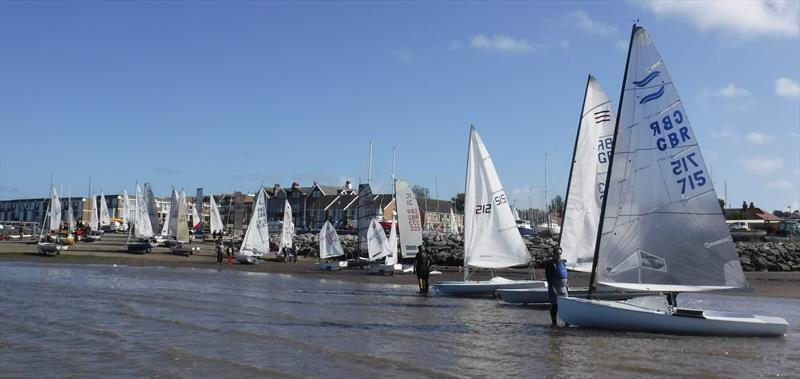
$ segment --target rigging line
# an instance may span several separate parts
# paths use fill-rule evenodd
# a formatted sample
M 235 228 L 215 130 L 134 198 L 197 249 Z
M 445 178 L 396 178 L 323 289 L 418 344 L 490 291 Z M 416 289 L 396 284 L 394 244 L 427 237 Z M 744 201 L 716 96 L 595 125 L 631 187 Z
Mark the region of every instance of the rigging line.
M 662 114 L 676 105 L 682 103 L 682 100 L 679 98 L 671 104 L 663 109 L 663 110 L 657 113 L 658 115 L 662 115 Z

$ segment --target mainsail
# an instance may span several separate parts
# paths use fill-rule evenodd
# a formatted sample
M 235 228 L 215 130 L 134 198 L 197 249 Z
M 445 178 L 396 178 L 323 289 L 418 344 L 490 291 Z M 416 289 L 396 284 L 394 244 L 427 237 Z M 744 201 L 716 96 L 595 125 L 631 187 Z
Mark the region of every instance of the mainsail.
M 74 212 L 73 210 L 71 196 L 68 201 L 68 208 L 67 212 L 68 212 L 67 216 L 68 228 L 69 232 L 72 232 L 76 230 L 76 224 L 74 216 Z
M 568 269 L 590 273 L 594 254 L 594 247 L 596 242 L 609 159 L 613 142 L 614 124 L 615 117 L 610 100 L 596 79 L 590 75 L 587 81 L 583 106 L 577 134 L 566 198 L 565 214 L 560 236 L 560 245 L 563 249 L 562 256 L 566 261 Z
M 417 202 L 416 197 L 408 184 L 402 180 L 396 180 L 395 185 L 397 208 L 398 220 L 400 231 L 401 254 L 403 258 L 414 258 L 418 252 L 416 248 L 422 244 L 422 223 L 420 210 Z
M 596 259 L 596 275 L 600 283 L 626 288 L 681 292 L 747 286 L 735 248 L 686 111 L 662 59 L 645 29 L 634 25 L 632 33 L 613 151 Z
M 223 229 L 223 224 L 219 212 L 218 208 L 213 195 L 209 196 L 210 200 L 210 226 L 211 232 L 221 232 Z
M 189 242 L 190 238 L 188 222 L 188 213 L 187 208 L 186 195 L 184 191 L 182 191 L 178 199 L 177 210 L 177 225 L 176 232 L 175 236 L 177 241 L 184 243 Z
M 266 195 L 262 187 L 258 192 L 255 204 L 255 209 L 245 233 L 243 241 L 240 249 L 240 253 L 245 252 L 251 252 L 259 254 L 264 254 L 269 253 L 269 237 L 267 220 L 266 201 Z
M 96 197 L 93 193 L 91 199 L 91 205 L 92 207 L 90 219 L 90 229 L 94 231 L 99 229 L 99 228 L 98 205 Z
M 51 191 L 50 212 L 50 220 L 49 230 L 59 232 L 62 216 L 62 208 L 59 196 L 54 186 Z
M 388 256 L 390 252 L 386 235 L 382 227 L 376 218 L 372 218 L 368 230 L 368 252 L 370 261 L 374 261 L 382 258 Z
M 134 222 L 135 226 L 134 231 L 134 236 L 137 238 L 149 238 L 154 235 L 152 226 L 147 209 L 144 198 L 137 183 L 136 190 L 136 195 L 134 213 Z
M 464 267 L 500 268 L 527 264 L 530 260 L 530 256 L 518 230 L 504 191 L 489 154 L 476 129 L 472 127 L 470 131 L 470 140 L 468 152 L 466 185 L 465 192 L 464 257 Z
M 332 224 L 327 220 L 320 231 L 319 237 L 320 253 L 320 259 L 325 259 L 340 256 L 344 254 L 338 234 Z
M 449 224 L 450 230 L 450 234 L 456 235 L 459 234 L 459 231 L 454 211 L 451 207 L 450 212 L 450 226 Z
M 155 197 L 151 187 L 149 183 L 144 183 L 144 196 L 146 207 L 146 211 L 148 216 L 153 230 L 157 230 L 161 224 L 159 219 L 158 210 L 156 203 Z
M 375 212 L 374 199 L 371 191 L 370 184 L 359 184 L 358 203 L 357 209 L 358 225 L 357 223 L 359 246 L 360 252 L 368 251 L 368 232 L 371 222 L 375 217 Z
M 100 200 L 99 215 L 99 225 L 102 226 L 111 225 L 111 219 L 106 201 L 103 193 L 101 192 Z
M 197 188 L 196 193 L 194 206 L 193 211 L 193 227 L 197 230 L 201 229 L 202 225 L 204 209 L 204 202 L 203 187 Z
M 162 235 L 177 236 L 178 230 L 178 220 L 179 200 L 180 196 L 177 191 L 173 190 L 170 200 L 169 210 L 162 229 Z M 168 232 L 163 232 L 166 230 Z
M 126 189 L 123 192 L 123 201 L 122 216 L 123 222 L 128 223 L 130 219 L 130 206 L 129 208 L 130 201 L 129 196 Z
M 283 223 L 281 233 L 281 248 L 292 248 L 293 239 L 294 235 L 294 225 L 292 219 L 292 208 L 287 198 L 285 203 L 283 219 Z
M 393 265 L 397 263 L 398 259 L 398 253 L 397 249 L 398 239 L 396 223 L 393 220 L 391 223 L 391 229 L 389 237 L 387 244 L 388 244 L 389 254 L 386 258 L 385 263 L 387 265 Z

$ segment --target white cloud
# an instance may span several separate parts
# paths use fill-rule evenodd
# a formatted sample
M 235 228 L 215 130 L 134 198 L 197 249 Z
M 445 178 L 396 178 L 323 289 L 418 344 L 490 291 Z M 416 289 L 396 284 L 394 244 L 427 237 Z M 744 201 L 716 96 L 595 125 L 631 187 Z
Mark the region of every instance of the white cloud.
M 587 31 L 593 34 L 607 35 L 616 33 L 616 28 L 606 23 L 593 19 L 587 12 L 578 10 L 568 13 L 567 18 L 574 23 L 576 27 Z
M 758 145 L 763 144 L 767 142 L 772 139 L 772 136 L 754 131 L 755 132 L 748 133 L 747 138 L 750 143 Z
M 783 179 L 779 180 L 776 180 L 767 182 L 766 185 L 768 188 L 777 189 L 791 189 L 793 186 L 791 181 Z
M 728 128 L 724 128 L 720 129 L 712 130 L 709 132 L 711 133 L 711 137 L 715 139 L 724 139 L 736 137 L 738 136 L 738 134 L 735 130 Z
M 757 155 L 749 158 L 743 158 L 738 161 L 747 171 L 757 174 L 767 174 L 782 169 L 784 165 L 784 160 L 781 158 L 771 158 Z
M 761 36 L 774 36 L 796 38 L 800 33 L 800 2 L 789 0 L 755 0 L 751 1 L 729 0 L 647 0 L 637 3 L 660 17 L 668 17 L 675 16 L 685 18 L 696 27 L 702 31 L 717 30 L 740 37 L 749 38 Z
M 470 47 L 480 49 L 512 53 L 519 53 L 531 51 L 531 46 L 527 41 L 515 39 L 503 34 L 497 34 L 490 36 L 480 34 L 473 37 L 470 42 Z
M 775 93 L 780 96 L 787 97 L 800 97 L 800 85 L 796 82 L 790 79 L 781 77 L 775 81 Z
M 729 84 L 722 88 L 714 92 L 715 95 L 720 97 L 731 98 L 747 97 L 751 96 L 750 91 L 736 86 L 732 83 Z

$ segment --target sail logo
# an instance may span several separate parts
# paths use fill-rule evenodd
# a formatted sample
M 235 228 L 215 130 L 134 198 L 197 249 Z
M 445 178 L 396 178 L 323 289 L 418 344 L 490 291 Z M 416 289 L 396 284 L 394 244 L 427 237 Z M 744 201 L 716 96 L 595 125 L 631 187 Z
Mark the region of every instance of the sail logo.
M 595 119 L 595 123 L 599 125 L 605 122 L 609 122 L 610 120 L 610 110 L 601 110 L 603 111 L 594 112 Z
M 641 80 L 632 82 L 636 87 L 642 88 L 646 86 L 650 83 L 660 75 L 660 71 L 653 71 Z M 663 85 L 656 91 L 640 99 L 639 104 L 645 104 L 649 102 L 657 99 L 664 95 L 665 89 Z

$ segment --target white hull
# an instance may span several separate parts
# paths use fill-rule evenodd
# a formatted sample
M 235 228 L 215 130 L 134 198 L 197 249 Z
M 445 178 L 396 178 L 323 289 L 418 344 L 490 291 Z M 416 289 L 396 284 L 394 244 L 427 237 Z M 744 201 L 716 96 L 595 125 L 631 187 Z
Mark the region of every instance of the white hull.
M 323 271 L 336 271 L 340 270 L 340 266 L 338 262 L 333 262 L 335 263 L 320 263 L 318 269 L 318 270 Z
M 788 325 L 784 318 L 730 312 L 714 311 L 698 311 L 689 316 L 646 308 L 621 302 L 581 299 L 570 297 L 558 297 L 559 315 L 566 323 L 582 327 L 615 329 L 646 332 L 680 334 L 732 336 L 781 336 L 786 332 Z
M 255 264 L 257 261 L 257 259 L 263 256 L 263 253 L 259 252 L 256 250 L 250 251 L 252 250 L 244 250 L 236 253 L 235 256 L 236 260 L 240 263 L 247 264 Z
M 437 293 L 445 295 L 470 296 L 491 295 L 496 291 L 500 289 L 544 288 L 546 288 L 546 282 L 542 281 L 520 280 L 512 280 L 496 277 L 487 281 L 452 281 L 438 282 L 433 285 L 434 289 Z
M 501 301 L 512 304 L 526 304 L 549 303 L 548 288 L 542 288 L 512 289 L 500 289 L 495 292 L 496 298 Z M 597 299 L 612 300 L 624 300 L 639 296 L 643 296 L 652 295 L 652 293 L 646 292 L 626 292 L 618 290 L 608 289 L 601 289 L 593 292 L 593 298 Z M 568 291 L 570 296 L 577 297 L 586 297 L 588 293 L 588 288 L 572 288 Z

